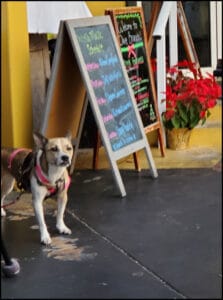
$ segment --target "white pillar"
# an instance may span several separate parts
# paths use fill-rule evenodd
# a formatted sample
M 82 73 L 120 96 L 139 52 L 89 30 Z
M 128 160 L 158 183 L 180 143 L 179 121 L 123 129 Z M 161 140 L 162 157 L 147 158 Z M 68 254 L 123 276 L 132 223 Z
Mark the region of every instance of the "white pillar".
M 161 120 L 162 120 L 162 114 L 166 109 L 166 101 L 162 102 L 163 99 L 165 99 L 166 85 L 166 47 L 165 43 L 166 39 L 164 34 L 160 40 L 159 38 L 156 42 L 157 56 L 157 94 L 158 108 Z M 163 127 L 163 131 L 164 143 L 166 147 L 165 129 Z
M 169 18 L 169 56 L 170 54 L 169 60 L 170 66 L 176 65 L 178 62 L 178 38 L 177 19 L 177 3 L 178 2 L 174 1 L 171 8 Z

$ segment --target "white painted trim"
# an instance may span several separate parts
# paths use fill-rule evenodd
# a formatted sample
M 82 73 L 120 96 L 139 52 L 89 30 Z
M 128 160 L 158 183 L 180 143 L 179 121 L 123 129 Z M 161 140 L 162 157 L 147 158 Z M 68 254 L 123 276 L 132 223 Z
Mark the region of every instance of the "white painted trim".
M 142 7 L 142 1 L 136 1 L 136 6 L 138 7 Z
M 217 7 L 216 11 L 217 17 L 216 15 L 217 25 L 217 56 L 218 59 L 222 59 L 222 1 L 217 1 L 216 5 Z
M 178 60 L 178 43 L 176 43 L 176 42 L 178 38 L 178 34 L 177 15 L 177 3 L 175 0 L 172 5 L 169 17 L 169 51 L 170 57 L 169 62 L 170 66 L 173 66 L 177 64 Z
M 168 1 L 170 2 L 164 1 L 161 8 L 160 12 L 157 19 L 155 27 L 153 33 L 153 37 L 158 39 L 165 35 L 165 30 L 170 14 L 172 8 L 175 1 Z
M 216 31 L 217 33 L 216 22 L 216 1 L 211 1 L 209 2 L 210 4 L 210 40 L 211 46 L 210 44 L 211 50 L 211 66 L 212 70 L 216 67 L 217 61 L 217 36 Z
M 157 61 L 157 96 L 158 108 L 160 116 L 161 121 L 162 119 L 162 114 L 166 109 L 166 101 L 161 101 L 166 98 L 165 97 L 166 87 L 166 38 L 164 34 L 161 38 L 156 40 Z M 164 140 L 164 144 L 166 147 L 166 139 L 165 132 L 164 128 L 162 128 Z

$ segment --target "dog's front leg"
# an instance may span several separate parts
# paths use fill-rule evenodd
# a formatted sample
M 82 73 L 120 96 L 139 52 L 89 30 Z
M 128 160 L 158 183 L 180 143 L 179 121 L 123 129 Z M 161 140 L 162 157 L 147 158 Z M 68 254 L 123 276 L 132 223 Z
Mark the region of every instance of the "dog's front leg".
M 46 189 L 47 188 L 34 185 L 32 185 L 32 197 L 33 205 L 35 213 L 36 218 L 38 223 L 40 232 L 41 242 L 42 243 L 47 245 L 51 243 L 51 240 L 50 235 L 47 229 L 47 227 L 45 221 L 43 207 L 43 201 L 47 193 Z
M 49 232 L 48 232 L 44 217 L 43 205 L 43 201 L 44 197 L 38 197 L 34 196 L 33 199 L 33 204 L 36 218 L 39 226 L 41 242 L 42 243 L 46 245 L 50 244 L 51 242 L 51 240 Z
M 59 232 L 63 234 L 70 234 L 72 233 L 70 229 L 65 225 L 64 220 L 64 213 L 66 206 L 68 198 L 67 196 L 67 192 L 63 192 L 57 196 L 57 206 L 58 204 L 57 219 L 56 226 Z

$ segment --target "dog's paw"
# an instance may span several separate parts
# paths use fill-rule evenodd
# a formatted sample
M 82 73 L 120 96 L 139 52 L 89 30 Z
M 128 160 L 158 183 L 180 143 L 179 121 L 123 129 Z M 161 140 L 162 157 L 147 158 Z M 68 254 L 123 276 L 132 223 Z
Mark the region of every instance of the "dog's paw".
M 50 245 L 52 241 L 50 235 L 47 233 L 45 233 L 45 234 L 41 236 L 41 244 L 48 245 Z
M 58 225 L 56 226 L 60 234 L 68 234 L 69 235 L 73 232 L 64 224 L 62 225 Z
M 2 207 L 1 210 L 1 217 L 7 216 L 6 215 L 6 213 L 4 209 Z

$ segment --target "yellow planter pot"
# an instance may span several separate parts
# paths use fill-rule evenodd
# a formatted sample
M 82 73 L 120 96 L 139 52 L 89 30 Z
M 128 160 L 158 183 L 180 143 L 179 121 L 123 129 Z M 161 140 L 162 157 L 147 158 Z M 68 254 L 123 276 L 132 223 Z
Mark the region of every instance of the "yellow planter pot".
M 167 130 L 167 147 L 173 150 L 182 150 L 188 148 L 190 138 L 192 130 L 187 128 L 174 128 L 171 130 Z

